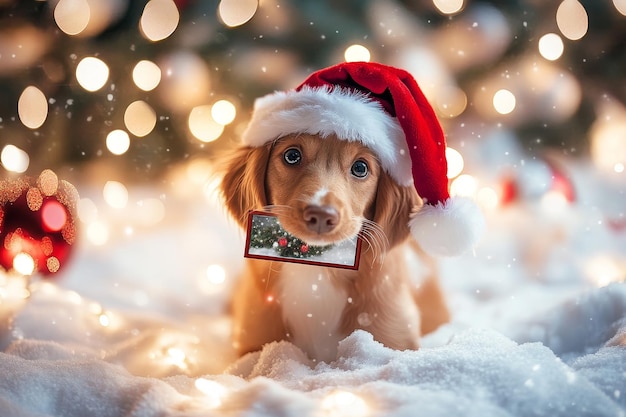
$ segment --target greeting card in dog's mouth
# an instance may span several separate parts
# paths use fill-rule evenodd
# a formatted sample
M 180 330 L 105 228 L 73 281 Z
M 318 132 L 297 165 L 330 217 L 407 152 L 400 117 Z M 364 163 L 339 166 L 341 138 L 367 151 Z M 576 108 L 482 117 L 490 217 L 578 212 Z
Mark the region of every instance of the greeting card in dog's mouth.
M 311 245 L 285 231 L 275 214 L 261 211 L 251 211 L 248 218 L 247 235 L 244 256 L 250 258 L 325 266 L 348 269 L 358 269 L 360 256 L 361 242 L 360 238 L 345 240 L 339 243 L 321 246 Z

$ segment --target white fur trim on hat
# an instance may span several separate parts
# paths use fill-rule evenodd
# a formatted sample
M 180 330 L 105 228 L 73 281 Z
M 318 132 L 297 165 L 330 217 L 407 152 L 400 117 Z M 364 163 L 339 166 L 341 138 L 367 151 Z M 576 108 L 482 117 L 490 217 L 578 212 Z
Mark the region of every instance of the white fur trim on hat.
M 444 202 L 440 202 L 435 205 L 425 204 L 413 216 L 409 222 L 411 233 L 418 243 L 428 254 L 436 256 L 452 256 L 459 255 L 475 245 L 484 231 L 485 221 L 481 211 L 474 201 L 465 197 L 452 197 Z
M 413 182 L 411 167 L 411 161 L 404 132 L 395 118 L 386 113 L 380 104 L 361 93 L 337 87 L 333 88 L 324 87 L 316 88 L 305 86 L 300 90 L 280 91 L 258 98 L 255 102 L 251 120 L 242 136 L 242 140 L 245 145 L 257 147 L 284 136 L 297 133 L 315 134 L 325 137 L 334 134 L 340 139 L 360 142 L 372 150 L 378 158 L 382 166 L 399 185 L 410 186 Z

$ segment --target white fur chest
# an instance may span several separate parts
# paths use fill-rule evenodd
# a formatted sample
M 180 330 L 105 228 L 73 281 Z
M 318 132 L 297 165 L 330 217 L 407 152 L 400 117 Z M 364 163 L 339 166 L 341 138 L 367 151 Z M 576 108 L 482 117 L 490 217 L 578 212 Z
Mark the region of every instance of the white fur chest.
M 342 338 L 338 330 L 343 310 L 347 302 L 347 295 L 345 290 L 332 281 L 331 272 L 328 268 L 316 266 L 290 263 L 285 263 L 281 271 L 278 292 L 278 300 L 281 306 L 283 319 L 289 330 L 291 341 L 315 360 L 330 361 L 336 359 L 337 345 Z

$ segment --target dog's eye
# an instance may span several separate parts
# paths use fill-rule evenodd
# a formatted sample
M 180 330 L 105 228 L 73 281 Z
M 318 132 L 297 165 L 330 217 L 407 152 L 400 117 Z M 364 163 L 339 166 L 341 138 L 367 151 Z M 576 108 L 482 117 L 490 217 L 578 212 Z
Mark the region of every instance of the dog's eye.
M 289 148 L 284 152 L 283 157 L 284 160 L 287 164 L 292 165 L 298 164 L 301 160 L 302 158 L 301 151 L 296 148 Z
M 363 178 L 367 176 L 369 171 L 369 168 L 366 162 L 361 160 L 356 160 L 353 164 L 351 168 L 351 174 L 356 177 L 361 178 Z

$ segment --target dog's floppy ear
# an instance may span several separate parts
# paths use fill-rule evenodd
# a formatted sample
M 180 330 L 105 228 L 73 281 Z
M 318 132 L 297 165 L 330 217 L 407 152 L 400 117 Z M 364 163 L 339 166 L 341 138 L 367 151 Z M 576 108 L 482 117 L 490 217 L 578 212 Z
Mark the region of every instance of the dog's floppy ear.
M 410 232 L 408 225 L 411 213 L 422 203 L 413 186 L 402 186 L 397 184 L 386 172 L 382 171 L 379 179 L 376 198 L 374 205 L 374 215 L 373 219 L 383 230 L 388 240 L 390 248 L 400 243 L 406 239 Z
M 221 193 L 226 206 L 230 213 L 241 225 L 245 227 L 248 211 L 261 209 L 268 204 L 265 189 L 265 177 L 271 146 L 267 146 L 255 147 L 243 147 L 236 150 L 235 154 L 226 162 L 223 168 L 224 173 L 220 187 Z

